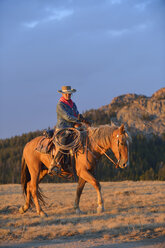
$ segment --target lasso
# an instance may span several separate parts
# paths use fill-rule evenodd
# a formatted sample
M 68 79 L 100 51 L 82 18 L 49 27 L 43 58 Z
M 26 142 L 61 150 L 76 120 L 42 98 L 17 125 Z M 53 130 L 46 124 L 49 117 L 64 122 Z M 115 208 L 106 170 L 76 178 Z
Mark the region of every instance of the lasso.
M 60 150 L 61 153 L 66 154 L 70 153 L 71 149 L 73 153 L 76 153 L 82 144 L 81 141 L 81 134 L 79 130 L 75 128 L 64 128 L 56 131 L 54 135 L 54 139 L 53 141 L 57 149 Z M 71 142 L 67 144 L 62 144 L 62 142 L 60 140 L 63 134 L 64 135 L 66 134 L 64 133 L 72 135 L 71 136 Z

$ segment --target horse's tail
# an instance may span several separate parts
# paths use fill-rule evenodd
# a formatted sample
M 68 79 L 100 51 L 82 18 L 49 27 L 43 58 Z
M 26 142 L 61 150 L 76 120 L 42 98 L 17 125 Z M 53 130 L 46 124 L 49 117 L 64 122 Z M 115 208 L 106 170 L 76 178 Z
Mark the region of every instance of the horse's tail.
M 23 194 L 26 195 L 27 195 L 27 184 L 31 179 L 31 178 L 26 162 L 24 156 L 22 156 L 21 172 L 21 186 L 22 184 Z
M 22 156 L 21 171 L 21 183 L 23 191 L 23 193 L 26 197 L 27 193 L 27 184 L 31 179 L 31 178 L 28 167 L 25 160 L 24 156 Z M 33 205 L 33 202 L 31 196 L 30 199 L 30 205 Z
M 21 181 L 23 192 L 23 193 L 26 197 L 27 193 L 27 184 L 31 179 L 31 178 L 27 164 L 25 160 L 24 156 L 22 156 L 21 174 Z M 45 205 L 46 204 L 44 200 L 44 196 L 45 197 L 43 193 L 42 193 L 40 188 L 39 187 L 38 185 L 38 200 Z M 31 195 L 30 193 L 30 205 L 34 205 Z

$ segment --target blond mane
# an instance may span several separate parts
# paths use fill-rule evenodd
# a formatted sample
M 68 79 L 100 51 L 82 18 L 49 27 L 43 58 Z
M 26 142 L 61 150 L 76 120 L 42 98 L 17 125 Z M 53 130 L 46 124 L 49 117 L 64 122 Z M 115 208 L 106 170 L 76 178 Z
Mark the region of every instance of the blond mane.
M 97 143 L 99 142 L 100 146 L 105 147 L 111 143 L 111 137 L 114 131 L 119 128 L 119 127 L 114 124 L 110 125 L 106 124 L 107 125 L 101 125 L 98 127 L 90 127 L 88 128 L 89 134 L 89 139 L 91 136 L 93 140 Z M 131 142 L 132 140 L 131 136 L 127 130 L 125 128 L 125 136 L 128 141 Z
M 111 142 L 111 138 L 110 140 L 112 133 L 113 135 L 114 129 L 115 131 L 118 127 L 115 125 L 110 125 L 106 124 L 108 125 L 101 125 L 98 127 L 89 127 L 89 139 L 91 136 L 93 140 L 97 143 L 99 142 L 99 144 L 103 147 L 104 147 L 110 144 Z

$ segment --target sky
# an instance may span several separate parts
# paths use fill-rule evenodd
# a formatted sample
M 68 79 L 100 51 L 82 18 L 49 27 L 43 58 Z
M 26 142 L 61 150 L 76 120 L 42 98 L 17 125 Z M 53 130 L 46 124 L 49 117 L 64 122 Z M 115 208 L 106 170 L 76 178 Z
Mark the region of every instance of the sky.
M 159 0 L 38 0 L 0 0 L 0 139 L 5 139 L 33 131 L 49 128 L 53 128 L 56 123 L 56 105 L 61 95 L 57 91 L 64 85 L 70 85 L 78 91 L 71 98 L 76 104 L 80 113 L 109 104 L 114 97 L 129 93 L 143 94 L 150 97 L 155 91 L 165 86 L 165 0 Z

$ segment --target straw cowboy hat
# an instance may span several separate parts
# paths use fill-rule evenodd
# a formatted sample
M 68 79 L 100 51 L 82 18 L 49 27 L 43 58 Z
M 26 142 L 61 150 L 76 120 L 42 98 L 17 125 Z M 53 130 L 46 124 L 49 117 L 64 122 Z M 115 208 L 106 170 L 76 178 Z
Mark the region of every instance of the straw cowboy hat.
M 69 94 L 76 92 L 76 89 L 72 89 L 71 86 L 62 86 L 62 89 L 57 91 L 60 93 Z

